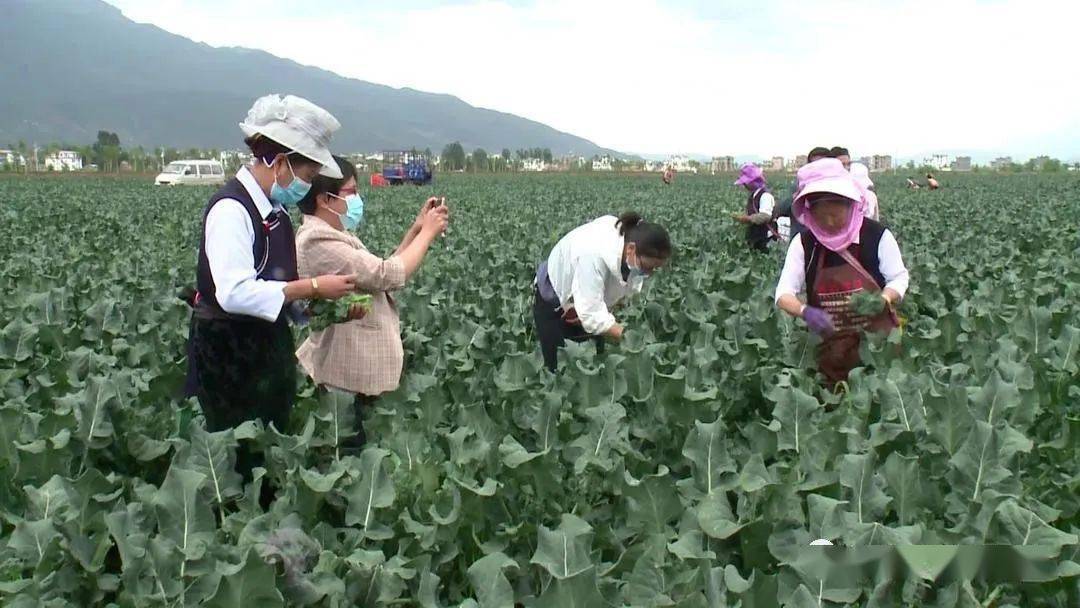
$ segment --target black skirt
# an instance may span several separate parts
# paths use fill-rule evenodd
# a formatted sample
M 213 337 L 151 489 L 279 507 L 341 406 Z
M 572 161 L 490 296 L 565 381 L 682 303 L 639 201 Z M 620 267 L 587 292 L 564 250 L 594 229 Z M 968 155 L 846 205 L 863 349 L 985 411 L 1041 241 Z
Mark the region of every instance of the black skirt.
M 248 420 L 260 419 L 267 425 L 272 423 L 280 432 L 285 430 L 297 390 L 296 366 L 293 335 L 285 316 L 273 323 L 257 320 L 209 319 L 193 316 L 188 347 L 189 364 L 188 393 L 197 397 L 206 419 L 206 429 L 211 432 L 232 428 Z

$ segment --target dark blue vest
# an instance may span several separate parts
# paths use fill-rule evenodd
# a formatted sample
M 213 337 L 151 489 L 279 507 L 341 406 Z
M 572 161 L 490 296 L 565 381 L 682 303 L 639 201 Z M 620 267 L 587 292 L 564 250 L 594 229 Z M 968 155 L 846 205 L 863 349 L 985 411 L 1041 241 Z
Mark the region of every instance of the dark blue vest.
M 197 272 L 198 303 L 196 307 L 196 315 L 212 318 L 244 320 L 258 320 L 253 317 L 229 314 L 221 308 L 216 298 L 216 291 L 205 249 L 205 232 L 206 218 L 212 208 L 221 200 L 232 199 L 240 202 L 248 213 L 251 220 L 255 235 L 252 245 L 253 258 L 258 279 L 277 281 L 292 281 L 298 278 L 294 230 L 289 215 L 284 211 L 273 210 L 266 217 L 262 217 L 252 198 L 239 180 L 233 177 L 211 197 L 204 211 Z

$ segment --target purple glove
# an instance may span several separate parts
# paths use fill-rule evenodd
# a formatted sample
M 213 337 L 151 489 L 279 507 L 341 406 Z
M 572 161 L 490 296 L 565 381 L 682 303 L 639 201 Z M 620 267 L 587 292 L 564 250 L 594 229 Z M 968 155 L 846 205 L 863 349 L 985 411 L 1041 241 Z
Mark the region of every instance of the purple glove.
M 827 312 L 819 308 L 807 306 L 803 311 L 802 317 L 812 332 L 820 336 L 828 336 L 835 332 L 835 328 Z

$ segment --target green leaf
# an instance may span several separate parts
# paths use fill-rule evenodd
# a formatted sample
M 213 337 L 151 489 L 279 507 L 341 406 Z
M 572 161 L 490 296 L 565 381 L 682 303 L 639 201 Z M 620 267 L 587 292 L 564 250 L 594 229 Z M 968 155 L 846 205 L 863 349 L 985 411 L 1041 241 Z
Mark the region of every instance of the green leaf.
M 668 467 L 660 466 L 656 474 L 647 476 L 640 480 L 634 479 L 628 472 L 624 473 L 625 488 L 624 493 L 628 501 L 629 516 L 627 522 L 632 528 L 647 532 L 665 532 L 668 522 L 682 513 L 682 506 L 678 499 L 674 482 L 669 475 Z
M 173 466 L 169 470 L 161 486 L 152 496 L 160 533 L 174 543 L 185 556 L 193 556 L 198 550 L 212 539 L 215 526 L 212 513 L 208 504 L 199 498 L 199 491 L 207 480 L 206 476 L 201 473 Z
M 391 452 L 379 448 L 368 447 L 361 453 L 359 461 L 359 478 L 345 490 L 348 502 L 344 523 L 351 526 L 357 525 L 366 530 L 374 523 L 377 510 L 392 506 L 395 498 L 395 490 L 392 482 L 386 473 L 382 464 L 384 459 Z
M 506 569 L 517 568 L 517 563 L 501 552 L 497 552 L 486 556 L 475 562 L 468 568 L 468 577 L 477 596 L 481 608 L 494 608 L 513 607 L 515 600 L 513 589 L 504 573 Z
M 845 455 L 841 458 L 839 467 L 840 473 L 840 483 L 850 491 L 850 504 L 858 523 L 879 520 L 889 502 L 888 498 L 881 489 L 880 478 L 876 476 L 874 454 L 857 455 L 851 454 Z
M 991 540 L 1005 544 L 1027 546 L 1033 545 L 1059 548 L 1066 545 L 1075 545 L 1080 543 L 1080 537 L 1060 530 L 1053 527 L 1033 512 L 1020 506 L 1015 500 L 1006 500 L 999 505 L 995 514 L 995 522 L 999 531 Z
M 906 457 L 894 451 L 886 460 L 882 472 L 892 500 L 890 506 L 896 514 L 901 525 L 905 525 L 911 522 L 914 518 L 923 501 L 919 462 L 917 457 Z
M 240 606 L 255 608 L 275 608 L 284 606 L 284 599 L 275 586 L 275 575 L 273 569 L 256 555 L 255 551 L 249 550 L 246 554 L 243 562 L 237 566 L 231 567 L 224 571 L 216 593 L 203 605 L 209 608 L 234 608 Z
M 20 318 L 15 318 L 6 325 L 0 332 L 0 358 L 16 362 L 25 362 L 33 356 L 36 345 L 38 333 L 37 327 L 28 324 Z
M 313 417 L 325 423 L 319 426 L 320 435 L 325 435 L 325 444 L 333 447 L 335 460 L 340 460 L 343 442 L 357 434 L 354 403 L 355 395 L 334 389 L 328 389 L 319 396 L 319 406 Z
M 716 554 L 712 551 L 707 549 L 707 542 L 700 531 L 693 530 L 683 532 L 675 542 L 667 545 L 667 550 L 680 559 L 685 560 L 706 559 L 711 560 L 716 558 Z
M 924 580 L 935 581 L 938 577 L 952 561 L 957 553 L 957 546 L 935 545 L 904 545 L 896 547 L 899 554 L 915 575 Z
M 105 447 L 110 443 L 114 432 L 110 413 L 113 408 L 119 406 L 120 400 L 119 390 L 114 379 L 98 376 L 92 376 L 87 379 L 86 387 L 78 396 L 75 410 L 78 421 L 78 430 L 76 435 L 88 448 L 97 449 Z
M 542 525 L 538 528 L 537 548 L 529 562 L 540 566 L 557 579 L 568 579 L 590 569 L 593 565 L 590 556 L 592 529 L 585 521 L 571 514 L 562 514 L 559 527 L 552 530 Z
M 610 604 L 601 596 L 597 587 L 595 570 L 591 568 L 573 577 L 562 579 L 554 579 L 535 602 L 531 604 L 531 608 L 602 608 Z
M 806 448 L 807 444 L 817 431 L 811 421 L 813 414 L 821 409 L 821 405 L 815 398 L 796 387 L 777 387 L 771 392 L 769 398 L 776 404 L 773 413 L 774 419 L 780 423 L 780 428 L 778 438 L 778 449 L 783 450 L 792 450 L 798 453 Z
M 722 420 L 718 417 L 713 423 L 706 423 L 697 421 L 685 440 L 682 455 L 691 461 L 691 468 L 699 488 L 709 495 L 718 490 L 723 476 L 736 471 L 736 465 L 730 454 L 728 443 L 725 438 Z
M 695 513 L 699 525 L 704 533 L 712 538 L 725 539 L 730 538 L 745 526 L 746 522 L 740 522 L 731 509 L 726 493 L 715 493 L 717 494 L 704 496 L 696 508 Z
M 1006 466 L 1016 453 L 1031 451 L 1032 442 L 1007 426 L 1000 430 L 996 430 L 987 423 L 980 420 L 976 422 L 967 440 L 961 449 L 950 461 L 954 468 L 957 484 L 953 487 L 971 491 L 966 500 L 978 501 L 982 492 L 988 488 L 993 488 L 1012 477 L 1012 473 Z
M 242 493 L 242 478 L 235 470 L 235 450 L 237 446 L 231 430 L 209 433 L 197 427 L 191 432 L 191 440 L 184 463 L 185 468 L 201 473 L 206 477 L 205 488 L 213 502 L 221 509 L 230 501 Z

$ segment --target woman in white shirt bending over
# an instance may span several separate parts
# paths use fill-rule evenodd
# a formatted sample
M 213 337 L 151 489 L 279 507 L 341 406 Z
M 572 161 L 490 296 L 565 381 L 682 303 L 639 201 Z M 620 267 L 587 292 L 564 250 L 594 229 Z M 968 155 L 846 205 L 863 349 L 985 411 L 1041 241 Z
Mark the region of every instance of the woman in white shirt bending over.
M 641 291 L 645 279 L 667 262 L 672 254 L 672 246 L 667 230 L 658 224 L 645 222 L 638 213 L 628 212 L 617 218 L 610 215 L 601 217 L 571 231 L 556 244 L 546 261 L 542 262 L 537 270 L 534 311 L 537 332 L 546 367 L 555 372 L 557 366 L 557 352 L 567 339 L 577 341 L 596 340 L 599 351 L 603 349 L 603 338 L 617 341 L 622 338 L 624 328 L 611 313 L 611 309 L 626 297 Z
M 808 229 L 791 242 L 775 294 L 777 306 L 791 315 L 804 319 L 810 330 L 823 338 L 817 352 L 819 370 L 831 386 L 846 379 L 849 371 L 858 365 L 862 331 L 888 331 L 897 325 L 893 307 L 905 294 L 910 280 L 896 240 L 888 229 L 864 215 L 865 201 L 854 179 L 837 159 L 829 158 L 809 163 L 798 171 L 800 187 L 793 206 L 793 214 Z M 864 292 L 873 295 L 856 306 L 853 297 Z M 796 295 L 806 289 L 805 305 Z

